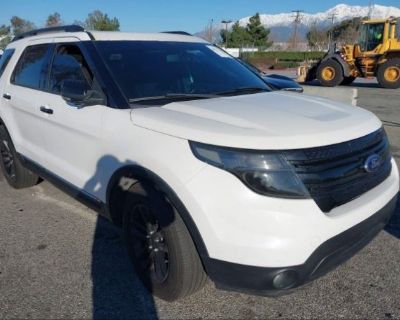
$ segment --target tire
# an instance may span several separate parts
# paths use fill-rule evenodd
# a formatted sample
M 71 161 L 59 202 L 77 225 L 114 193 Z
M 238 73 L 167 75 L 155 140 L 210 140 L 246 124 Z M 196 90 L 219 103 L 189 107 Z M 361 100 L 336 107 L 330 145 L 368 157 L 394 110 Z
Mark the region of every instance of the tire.
M 392 59 L 387 61 L 378 67 L 377 78 L 378 82 L 382 87 L 390 89 L 396 89 L 400 88 L 400 59 Z
M 332 59 L 330 59 L 321 63 L 318 68 L 317 73 L 317 79 L 320 81 L 321 85 L 328 87 L 334 87 L 339 85 L 343 82 L 344 78 L 343 71 L 341 65 L 336 61 Z
M 161 194 L 150 187 L 143 187 L 137 184 L 129 191 L 123 213 L 123 230 L 128 252 L 138 276 L 144 285 L 152 294 L 166 301 L 174 301 L 192 294 L 201 289 L 208 280 L 194 244 L 188 231 L 180 216 Z M 155 212 L 170 217 L 161 223 L 156 217 Z
M 341 84 L 341 85 L 345 86 L 350 85 L 355 81 L 356 77 L 351 77 L 352 76 L 348 77 L 344 77 L 344 79 Z
M 15 149 L 11 139 L 7 131 L 4 126 L 0 125 L 0 166 L 3 174 L 10 186 L 16 189 L 21 189 L 31 187 L 37 184 L 39 180 L 39 177 L 23 166 L 18 157 Z

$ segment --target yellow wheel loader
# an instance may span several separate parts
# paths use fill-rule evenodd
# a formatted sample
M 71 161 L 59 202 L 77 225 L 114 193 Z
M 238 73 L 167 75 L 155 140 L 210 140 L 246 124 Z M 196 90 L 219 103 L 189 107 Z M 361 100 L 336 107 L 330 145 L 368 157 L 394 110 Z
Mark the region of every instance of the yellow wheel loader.
M 349 85 L 357 78 L 372 78 L 376 77 L 380 85 L 385 88 L 395 89 L 400 88 L 400 32 L 399 19 L 391 18 L 384 20 L 367 20 L 362 22 L 358 44 L 354 45 L 344 45 L 341 49 L 337 50 L 336 45 L 331 45 L 329 50 L 323 59 L 311 66 L 301 66 L 298 71 L 298 82 L 304 82 L 311 81 L 317 78 L 322 86 L 332 87 L 340 85 Z

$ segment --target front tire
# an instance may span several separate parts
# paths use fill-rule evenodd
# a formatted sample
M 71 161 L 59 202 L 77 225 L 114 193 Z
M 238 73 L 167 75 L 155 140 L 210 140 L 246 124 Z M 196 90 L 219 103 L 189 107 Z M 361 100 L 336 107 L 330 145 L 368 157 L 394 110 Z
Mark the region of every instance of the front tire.
M 334 87 L 339 85 L 343 82 L 344 78 L 343 71 L 341 65 L 336 61 L 332 59 L 330 59 L 321 63 L 317 71 L 317 78 L 323 86 L 328 87 Z
M 378 67 L 377 78 L 379 84 L 384 88 L 392 89 L 396 89 L 400 88 L 400 59 L 393 59 L 387 61 Z
M 39 177 L 24 167 L 18 157 L 15 149 L 11 139 L 7 131 L 4 126 L 0 125 L 0 164 L 1 170 L 9 185 L 15 189 L 21 189 L 31 187 L 37 184 L 39 180 Z
M 162 194 L 150 187 L 143 187 L 137 183 L 130 191 L 124 208 L 123 223 L 123 228 L 128 251 L 138 276 L 146 288 L 157 297 L 167 301 L 174 301 L 192 294 L 199 290 L 205 285 L 207 278 L 195 246 L 187 229 L 179 214 L 165 199 Z M 162 222 L 157 218 L 160 214 L 171 217 Z

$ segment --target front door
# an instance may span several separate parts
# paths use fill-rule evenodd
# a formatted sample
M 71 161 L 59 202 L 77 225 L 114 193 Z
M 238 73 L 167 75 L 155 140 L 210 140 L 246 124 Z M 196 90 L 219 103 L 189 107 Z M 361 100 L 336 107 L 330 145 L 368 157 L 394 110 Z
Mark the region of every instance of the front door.
M 84 81 L 88 88 L 95 88 L 100 91 L 97 81 L 78 45 L 71 42 L 56 45 L 53 60 L 50 68 L 48 84 L 48 98 L 44 107 L 49 111 L 44 117 L 46 121 L 42 131 L 46 142 L 46 152 L 45 156 L 46 168 L 61 178 L 81 189 L 87 189 L 87 185 L 96 171 L 97 161 L 102 157 L 102 116 L 107 107 L 103 105 L 95 105 L 82 107 L 66 101 L 61 95 L 61 88 L 66 80 Z M 95 195 L 97 186 L 92 186 L 92 190 L 86 190 Z

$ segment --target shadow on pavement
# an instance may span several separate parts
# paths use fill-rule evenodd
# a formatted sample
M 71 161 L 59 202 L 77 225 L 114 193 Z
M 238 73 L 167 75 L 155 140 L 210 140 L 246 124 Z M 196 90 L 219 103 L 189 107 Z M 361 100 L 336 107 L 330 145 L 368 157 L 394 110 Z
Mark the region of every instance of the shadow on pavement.
M 158 319 L 153 297 L 143 286 L 136 273 L 132 263 L 129 258 L 125 244 L 122 230 L 107 220 L 99 216 L 97 220 L 94 236 L 92 250 L 92 262 L 91 273 L 92 281 L 93 319 Z M 119 167 L 121 164 L 114 156 L 104 156 L 98 161 L 96 172 L 87 182 L 84 189 L 88 191 L 98 191 L 102 188 L 106 188 L 104 174 L 113 168 Z
M 400 239 L 400 193 L 398 199 L 396 208 L 395 212 L 393 216 L 386 227 L 385 230 L 386 231 L 397 238 Z
M 378 83 L 374 82 L 354 82 L 353 84 L 344 86 L 340 86 L 340 87 L 347 88 L 378 88 L 382 89 Z M 319 82 L 318 80 L 314 80 L 303 84 L 300 85 L 315 86 L 322 87 Z M 329 87 L 325 87 L 328 89 L 329 89 Z M 391 89 L 386 89 L 389 90 Z
M 374 88 L 386 90 L 380 86 L 378 83 L 374 82 L 355 82 L 352 84 L 344 87 L 355 88 Z M 392 90 L 390 89 L 385 89 L 387 90 Z
M 97 221 L 92 250 L 92 269 L 93 319 L 157 319 L 157 313 L 155 309 L 153 298 L 143 286 L 136 274 L 129 258 L 124 244 L 121 230 L 105 219 L 100 217 Z

